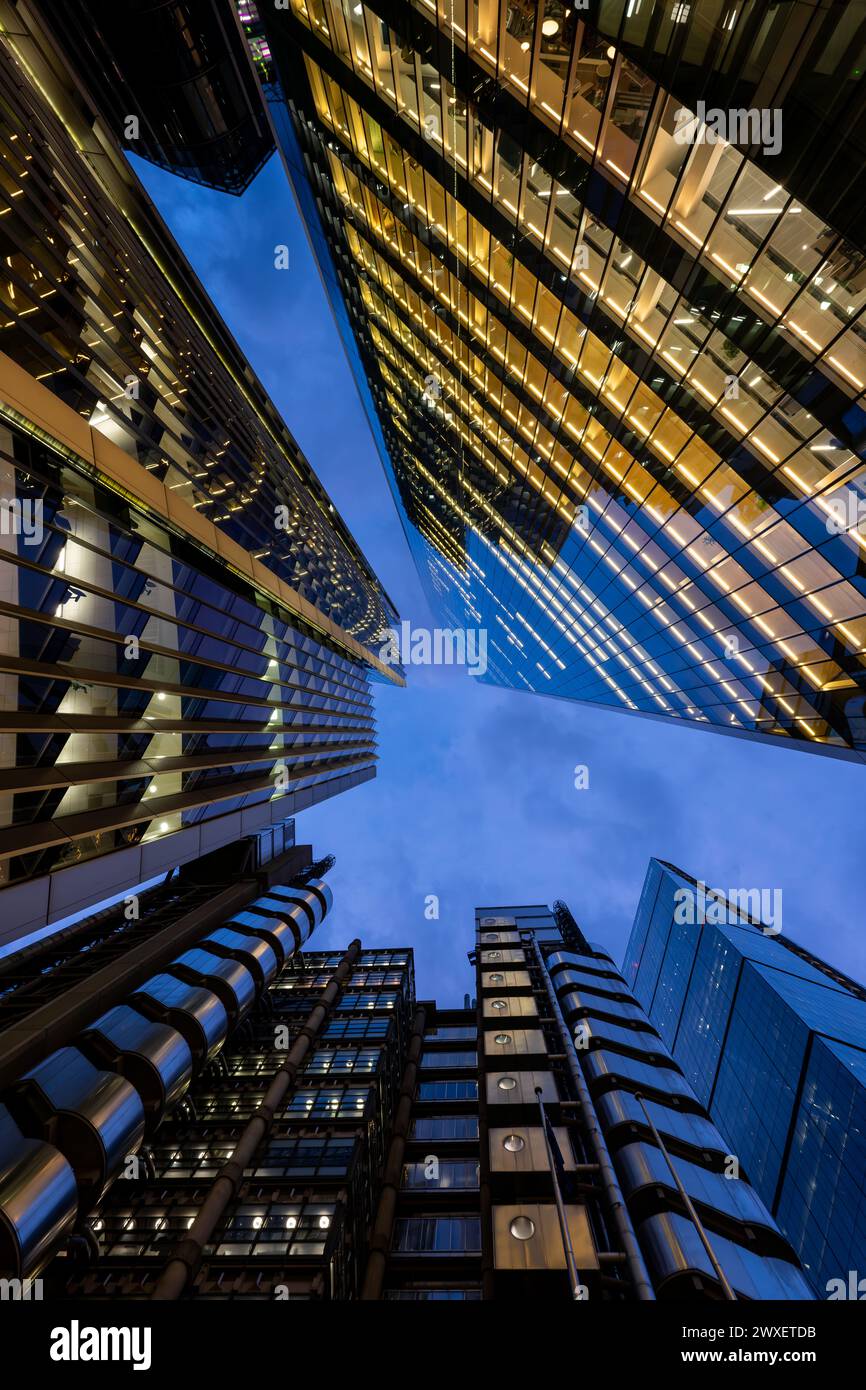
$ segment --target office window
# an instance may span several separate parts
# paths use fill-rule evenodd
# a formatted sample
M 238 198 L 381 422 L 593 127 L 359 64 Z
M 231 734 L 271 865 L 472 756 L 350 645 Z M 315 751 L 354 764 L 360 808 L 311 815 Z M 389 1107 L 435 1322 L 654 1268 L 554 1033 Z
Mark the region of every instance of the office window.
M 403 1166 L 401 1185 L 404 1189 L 417 1190 L 470 1190 L 477 1189 L 479 1185 L 479 1163 L 473 1160 L 442 1160 L 434 1165 L 425 1161 L 409 1163 Z
M 472 1216 L 453 1215 L 449 1216 L 398 1218 L 395 1224 L 394 1251 L 400 1253 L 423 1253 L 440 1254 L 481 1252 L 480 1218 Z
M 421 1062 L 421 1068 L 477 1067 L 477 1053 L 473 1051 L 460 1052 L 438 1051 L 432 1051 L 424 1055 Z
M 478 1088 L 477 1081 L 470 1081 L 444 1081 L 420 1082 L 418 1089 L 418 1099 L 425 1101 L 447 1101 L 478 1100 Z
M 446 1115 L 421 1117 L 414 1120 L 410 1137 L 419 1140 L 473 1140 L 478 1138 L 478 1120 L 475 1115 Z

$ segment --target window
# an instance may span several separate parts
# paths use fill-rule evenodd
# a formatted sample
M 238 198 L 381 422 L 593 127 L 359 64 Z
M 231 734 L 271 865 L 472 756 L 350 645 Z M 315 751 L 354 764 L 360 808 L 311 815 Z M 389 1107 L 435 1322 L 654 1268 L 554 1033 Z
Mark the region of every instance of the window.
M 371 1073 L 376 1071 L 381 1053 L 378 1048 L 351 1048 L 317 1049 L 307 1063 L 305 1070 L 307 1074 L 318 1075 L 328 1074 Z
M 480 1218 L 472 1216 L 456 1216 L 398 1218 L 395 1224 L 394 1251 L 400 1253 L 430 1253 L 439 1254 L 481 1252 Z
M 476 1116 L 456 1114 L 454 1115 L 431 1116 L 414 1119 L 410 1138 L 419 1140 L 473 1140 L 478 1138 L 478 1120 Z
M 328 1039 L 378 1039 L 387 1037 L 390 1021 L 386 1018 L 367 1017 L 357 1018 L 348 1018 L 336 1017 L 329 1024 L 323 1036 Z
M 443 1081 L 421 1082 L 418 1088 L 418 1099 L 429 1101 L 447 1101 L 478 1100 L 478 1086 L 476 1080 L 471 1081 Z
M 477 1036 L 477 1030 L 475 1026 L 457 1027 L 436 1027 L 426 1030 L 425 1038 L 431 1040 L 466 1041 L 473 1041 Z
M 473 1051 L 460 1052 L 438 1051 L 431 1051 L 423 1056 L 420 1067 L 429 1069 L 434 1068 L 477 1067 L 477 1053 Z
M 444 1160 L 431 1163 L 424 1160 L 417 1162 L 411 1162 L 403 1166 L 401 1184 L 402 1188 L 415 1190 L 424 1189 L 432 1191 L 439 1190 L 470 1190 L 477 1189 L 479 1185 L 479 1163 L 475 1160 Z

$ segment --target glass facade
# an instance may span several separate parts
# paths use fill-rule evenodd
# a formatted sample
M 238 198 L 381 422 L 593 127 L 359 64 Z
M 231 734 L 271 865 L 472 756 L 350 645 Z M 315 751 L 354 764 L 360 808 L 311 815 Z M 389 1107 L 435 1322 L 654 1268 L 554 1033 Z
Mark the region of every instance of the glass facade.
M 0 883 L 8 888 L 3 935 L 13 938 L 246 835 L 272 833 L 294 812 L 375 776 L 376 754 L 370 676 L 402 681 L 399 672 L 378 660 L 376 634 L 395 615 L 387 595 L 123 156 L 117 115 L 133 89 L 110 86 L 124 62 L 115 6 L 93 6 L 92 23 L 77 27 L 74 3 L 52 28 L 53 6 L 3 25 L 0 53 L 0 560 L 2 727 L 0 731 Z M 268 129 L 255 80 L 220 49 L 220 19 L 213 11 L 199 34 L 184 28 L 190 6 L 148 8 L 140 34 L 185 32 L 189 43 L 168 55 L 162 97 L 178 103 L 159 137 L 144 111 L 141 151 L 170 164 L 171 141 L 193 148 L 187 117 L 194 107 L 227 137 L 197 145 L 202 165 L 230 161 L 228 147 L 260 164 L 262 153 L 248 143 L 250 120 Z M 94 49 L 117 42 L 118 56 L 100 86 Z M 222 39 L 247 57 L 231 22 Z M 126 27 L 127 56 L 140 31 Z M 81 86 L 81 62 L 95 86 Z M 175 63 L 190 69 L 177 84 Z
M 706 50 L 728 46 L 723 72 L 753 91 L 762 61 L 779 68 L 778 15 L 756 34 L 754 6 L 682 6 L 601 4 L 591 17 L 562 4 L 412 1 L 292 0 L 286 11 L 244 3 L 242 21 L 253 44 L 266 38 L 269 58 L 259 71 L 290 170 L 365 399 L 375 407 L 377 440 L 422 578 L 445 624 L 488 632 L 488 680 L 854 757 L 866 757 L 861 684 L 866 619 L 861 516 L 866 266 L 858 224 L 849 225 L 845 175 L 817 178 L 789 147 L 782 164 L 738 140 L 678 140 Z M 803 115 L 801 79 L 819 88 L 822 139 L 843 145 L 844 103 L 828 99 L 849 50 L 799 16 L 785 33 L 793 95 L 780 116 Z M 858 84 L 856 67 L 844 79 L 849 97 Z
M 828 1296 L 832 1283 L 863 1267 L 866 1256 L 866 1192 L 864 1188 L 864 1121 L 866 1117 L 866 991 L 783 936 L 756 925 L 728 898 L 723 921 L 676 922 L 675 893 L 694 890 L 695 882 L 672 866 L 652 860 L 622 968 L 636 995 L 798 1255 L 820 1298 Z

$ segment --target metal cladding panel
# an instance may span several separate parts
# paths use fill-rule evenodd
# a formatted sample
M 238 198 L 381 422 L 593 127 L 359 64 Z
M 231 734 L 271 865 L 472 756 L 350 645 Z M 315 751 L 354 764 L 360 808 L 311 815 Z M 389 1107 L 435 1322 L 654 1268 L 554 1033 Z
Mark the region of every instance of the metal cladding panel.
M 244 1017 L 254 1005 L 256 1000 L 256 983 L 250 970 L 234 958 L 218 955 L 201 947 L 195 947 L 183 953 L 167 967 L 167 972 L 174 973 L 176 969 L 187 971 L 216 993 L 227 1009 L 234 1022 Z
M 600 960 L 567 950 L 558 950 L 548 954 L 546 958 L 548 969 L 553 975 L 559 967 L 568 966 L 575 968 L 589 975 L 596 975 L 600 978 L 612 976 L 619 980 L 624 980 L 620 973 L 610 960 Z
M 642 1091 L 649 1090 L 683 1098 L 697 1104 L 694 1094 L 681 1074 L 668 1067 L 652 1065 L 602 1048 L 586 1052 L 584 1059 L 584 1068 L 590 1084 L 602 1084 L 609 1080 Z
M 297 933 L 298 945 L 303 944 L 309 937 L 314 927 L 314 908 L 320 907 L 317 900 L 302 901 L 296 896 L 279 899 L 272 897 L 261 898 L 252 904 L 252 908 L 279 914 L 281 919 L 291 925 Z
M 226 927 L 222 927 L 212 933 L 199 944 L 205 949 L 217 949 L 218 954 L 224 951 L 243 957 L 243 962 L 252 973 L 256 981 L 257 989 L 266 988 L 276 974 L 278 967 L 278 959 L 274 948 L 259 936 Z
M 537 1112 L 538 1100 L 535 1094 L 535 1087 L 541 1087 L 544 1103 L 556 1103 L 559 1099 L 555 1081 L 550 1071 L 524 1071 L 516 1069 L 512 1072 L 493 1072 L 488 1074 L 486 1078 L 487 1101 L 489 1105 L 533 1105 Z
M 657 1294 L 673 1298 L 693 1294 L 693 1278 L 697 1273 L 712 1282 L 716 1281 L 711 1263 L 694 1226 L 689 1219 L 673 1212 L 648 1218 L 638 1226 L 637 1233 Z M 815 1296 L 804 1277 L 795 1266 L 777 1258 L 759 1256 L 724 1238 L 713 1235 L 712 1242 L 715 1253 L 734 1290 L 742 1297 L 755 1300 L 814 1300 Z
M 132 1085 L 121 1076 L 96 1068 L 76 1048 L 66 1047 L 52 1054 L 22 1078 L 13 1089 L 26 1107 L 39 1130 L 53 1140 L 75 1170 L 77 1180 L 103 1189 L 121 1166 L 126 1155 L 138 1148 L 144 1135 L 145 1117 L 141 1099 Z
M 543 1131 L 540 1126 L 517 1125 L 512 1127 L 490 1128 L 488 1138 L 491 1171 L 496 1172 L 523 1173 L 549 1171 L 549 1164 Z M 554 1130 L 566 1171 L 574 1169 L 575 1165 L 567 1129 L 556 1126 Z
M 83 1033 L 83 1043 L 92 1038 L 103 1045 L 100 1049 L 107 1061 L 110 1050 L 117 1054 L 122 1065 L 124 1057 L 145 1065 L 131 1066 L 128 1078 L 140 1092 L 146 1109 L 161 1112 L 175 1103 L 185 1091 L 192 1077 L 192 1053 L 181 1033 L 168 1024 L 150 1020 L 126 1005 L 120 1005 L 100 1017 Z
M 671 1054 L 666 1046 L 650 1026 L 630 1028 L 611 1021 L 588 1017 L 580 1021 L 579 1027 L 588 1044 L 590 1040 L 599 1045 L 608 1044 L 615 1048 L 620 1047 L 631 1049 L 645 1054 L 649 1057 L 671 1060 Z
M 726 1178 L 724 1174 L 706 1168 L 675 1155 L 671 1158 L 679 1177 L 692 1200 L 745 1224 L 764 1226 L 776 1233 L 775 1222 L 755 1190 L 744 1179 Z M 617 1155 L 616 1166 L 626 1198 L 634 1197 L 642 1188 L 662 1186 L 676 1191 L 664 1154 L 654 1144 L 635 1142 L 620 1149 Z
M 483 1002 L 483 1015 L 486 1019 L 501 1020 L 531 1018 L 537 1018 L 538 1010 L 534 998 L 530 995 L 520 995 L 512 996 L 506 995 L 490 998 L 485 998 Z
M 6 1108 L 0 1105 L 0 1275 L 28 1277 L 37 1273 L 50 1258 L 59 1242 L 73 1227 L 77 1212 L 78 1193 L 73 1170 L 64 1156 L 49 1144 L 23 1136 Z
M 560 998 L 560 1005 L 564 1015 L 568 1019 L 578 1014 L 589 1014 L 597 1016 L 606 1016 L 627 1021 L 646 1023 L 646 1015 L 638 1005 L 607 998 L 587 990 L 573 991 Z
M 646 1099 L 645 1103 L 655 1125 L 663 1137 L 672 1138 L 689 1144 L 702 1151 L 708 1150 L 724 1154 L 728 1153 L 728 1146 L 717 1129 L 708 1119 L 681 1109 L 675 1109 Z M 640 1125 L 646 1130 L 646 1120 L 637 1098 L 629 1091 L 612 1089 L 597 1098 L 596 1107 L 602 1127 L 609 1141 L 612 1133 L 620 1126 Z
M 514 948 L 505 948 L 499 949 L 495 948 L 488 950 L 483 950 L 480 957 L 482 966 L 495 966 L 511 964 L 525 964 L 526 956 L 524 949 Z
M 185 982 L 166 974 L 159 974 L 146 981 L 135 993 L 129 1001 L 133 1008 L 140 999 L 146 1014 L 152 1007 L 160 1014 L 169 1013 L 171 1022 L 186 1039 L 199 1066 L 214 1056 L 224 1042 L 228 1029 L 228 1015 L 222 1003 L 212 990 Z
M 295 926 L 289 916 L 294 910 L 301 916 L 301 909 L 287 909 L 283 914 L 284 920 L 257 914 L 254 903 L 250 909 L 236 914 L 229 924 L 229 928 L 242 928 L 267 942 L 275 952 L 280 967 L 293 955 L 301 942 L 301 923 L 299 919 Z
M 493 970 L 482 972 L 482 988 L 486 989 L 509 988 L 529 988 L 531 984 L 529 972 L 525 970 Z
M 561 1270 L 567 1268 L 556 1207 L 552 1204 L 522 1203 L 518 1205 L 493 1205 L 494 1264 L 497 1270 Z M 576 1263 L 579 1270 L 598 1269 L 598 1260 L 591 1234 L 586 1208 L 582 1206 L 566 1206 L 566 1214 Z M 519 1238 L 513 1231 L 522 1232 Z
M 546 1056 L 547 1051 L 543 1034 L 540 1029 L 516 1029 L 509 1027 L 502 1030 L 487 1030 L 483 1035 L 483 1045 L 485 1053 L 489 1058 L 532 1055 Z
M 571 987 L 601 996 L 613 998 L 626 1002 L 635 1000 L 624 981 L 617 979 L 576 970 L 573 966 L 558 970 L 552 978 L 557 994 Z

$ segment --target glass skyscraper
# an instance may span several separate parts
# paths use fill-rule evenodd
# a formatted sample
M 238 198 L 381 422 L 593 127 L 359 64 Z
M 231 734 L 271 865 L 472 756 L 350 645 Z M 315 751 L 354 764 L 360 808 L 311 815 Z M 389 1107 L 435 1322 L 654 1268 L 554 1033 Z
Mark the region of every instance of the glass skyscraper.
M 4 886 L 0 946 L 249 834 L 279 826 L 295 811 L 374 776 L 376 755 L 370 676 L 401 681 L 399 670 L 378 660 L 377 634 L 395 612 L 375 575 L 150 201 L 122 151 L 110 100 L 111 70 L 81 75 L 52 20 L 64 7 L 35 7 L 2 26 L 0 37 L 0 587 L 0 881 Z M 216 127 L 228 127 L 240 89 L 227 58 L 193 88 Z M 142 149 L 149 154 L 147 114 L 140 113 Z
M 294 0 L 281 7 L 244 0 L 237 7 L 269 105 L 274 131 L 301 205 L 415 559 L 442 623 L 489 633 L 489 681 L 860 759 L 866 757 L 863 664 L 866 633 L 864 435 L 866 261 L 850 167 L 861 75 L 862 17 L 858 7 L 603 0 L 575 6 L 554 0 L 370 0 Z
M 698 1096 L 799 1256 L 820 1298 L 849 1283 L 849 1272 L 866 1270 L 866 990 L 768 925 L 761 926 L 761 915 L 722 890 L 714 893 L 669 864 L 654 860 L 650 864 L 622 972 Z

